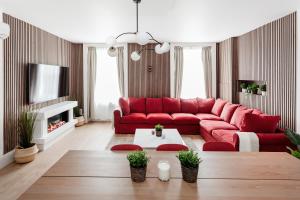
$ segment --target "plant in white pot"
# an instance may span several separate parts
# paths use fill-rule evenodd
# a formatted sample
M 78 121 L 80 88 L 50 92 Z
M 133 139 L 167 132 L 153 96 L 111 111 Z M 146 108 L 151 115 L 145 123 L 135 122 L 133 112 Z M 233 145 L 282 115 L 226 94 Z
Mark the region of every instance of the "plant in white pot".
M 26 163 L 30 162 L 34 160 L 37 153 L 38 153 L 38 149 L 36 144 L 32 142 L 33 134 L 36 118 L 36 114 L 28 112 L 22 112 L 20 116 L 18 122 L 17 130 L 19 135 L 19 144 L 20 145 L 15 148 L 15 154 L 14 156 L 16 163 Z
M 266 85 L 264 84 L 265 85 L 261 85 L 260 88 L 261 94 L 262 96 L 266 96 Z
M 247 93 L 247 87 L 248 87 L 247 83 L 244 82 L 240 84 L 241 90 L 242 88 L 242 93 Z

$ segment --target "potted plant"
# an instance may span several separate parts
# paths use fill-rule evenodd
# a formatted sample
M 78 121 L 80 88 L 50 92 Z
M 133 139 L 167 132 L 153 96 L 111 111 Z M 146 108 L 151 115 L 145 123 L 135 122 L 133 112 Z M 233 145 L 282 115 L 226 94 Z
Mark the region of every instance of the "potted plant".
M 193 150 L 188 150 L 190 151 L 180 151 L 177 157 L 179 160 L 181 164 L 181 167 L 183 180 L 189 183 L 193 183 L 197 181 L 198 172 L 199 166 L 199 162 L 200 164 L 201 160 L 198 156 L 198 154 L 193 152 Z
M 285 130 L 284 134 L 285 132 L 285 134 L 293 144 L 297 146 L 297 147 L 300 152 L 300 135 L 297 133 L 289 129 Z
M 26 163 L 30 162 L 34 160 L 37 153 L 38 153 L 38 149 L 36 144 L 32 142 L 34 127 L 35 126 L 36 114 L 28 112 L 23 112 L 23 114 L 22 112 L 18 121 L 17 129 L 19 136 L 19 144 L 20 145 L 15 148 L 15 154 L 14 156 L 16 163 Z
M 81 126 L 85 124 L 85 120 L 82 114 L 81 110 L 78 106 L 73 108 L 74 118 L 75 126 L 77 127 Z
M 163 126 L 159 124 L 155 125 L 155 132 L 157 137 L 161 137 L 162 135 Z
M 261 95 L 264 96 L 266 96 L 266 84 L 264 84 L 260 86 Z
M 127 158 L 130 164 L 130 168 L 131 176 L 132 181 L 137 182 L 144 182 L 146 177 L 147 164 L 149 160 L 149 159 L 144 151 L 135 151 L 137 152 L 132 152 L 127 155 Z
M 252 83 L 251 85 L 250 83 L 250 88 L 251 94 L 257 94 L 257 92 L 259 87 L 256 83 Z
M 242 89 L 242 93 L 246 93 L 247 91 L 247 87 L 248 87 L 247 83 L 244 82 L 240 84 L 240 88 Z
M 286 148 L 291 152 L 291 155 L 299 159 L 300 159 L 300 151 L 298 150 L 294 150 L 289 147 Z

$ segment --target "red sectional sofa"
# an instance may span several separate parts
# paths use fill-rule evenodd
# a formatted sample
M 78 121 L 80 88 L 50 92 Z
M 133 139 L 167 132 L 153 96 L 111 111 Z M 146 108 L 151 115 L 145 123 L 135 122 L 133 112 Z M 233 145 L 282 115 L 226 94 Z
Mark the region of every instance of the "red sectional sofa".
M 203 147 L 203 150 L 212 151 L 238 151 L 239 147 L 239 138 L 235 131 L 253 132 L 257 133 L 260 145 L 260 151 L 286 151 L 286 146 L 292 146 L 282 130 L 278 129 L 277 125 L 280 120 L 280 116 L 275 116 L 267 115 L 256 109 L 248 109 L 247 107 L 236 104 L 232 104 L 221 99 L 202 99 L 198 98 L 192 99 L 184 99 L 166 98 L 128 98 L 130 99 L 120 98 L 119 101 L 120 109 L 114 110 L 114 119 L 115 133 L 122 134 L 135 133 L 136 128 L 153 128 L 157 123 L 161 124 L 166 128 L 176 128 L 182 134 L 195 134 L 200 133 L 206 142 Z

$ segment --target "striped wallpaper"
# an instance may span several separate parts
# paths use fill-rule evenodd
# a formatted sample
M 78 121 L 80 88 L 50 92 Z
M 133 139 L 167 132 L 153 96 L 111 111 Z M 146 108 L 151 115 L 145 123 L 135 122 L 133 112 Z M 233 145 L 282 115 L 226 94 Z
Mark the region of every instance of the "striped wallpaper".
M 137 44 L 128 44 L 128 91 L 129 97 L 159 97 L 170 96 L 170 53 L 165 53 L 161 55 L 157 54 L 153 51 L 145 51 L 143 52 L 140 60 L 136 62 L 131 60 L 130 56 L 132 52 L 136 50 L 140 50 L 141 46 Z M 147 48 L 154 50 L 155 44 L 148 44 Z M 152 68 L 151 72 L 148 68 Z
M 82 81 L 82 44 L 75 44 L 55 36 L 16 18 L 6 14 L 3 14 L 3 21 L 9 24 L 11 29 L 10 37 L 4 41 L 4 151 L 5 153 L 13 149 L 18 143 L 18 136 L 16 132 L 16 122 L 20 113 L 27 110 L 36 109 L 66 100 L 70 97 L 65 97 L 39 104 L 31 105 L 26 105 L 26 89 L 25 91 L 26 84 L 25 80 L 26 72 L 25 67 L 30 63 L 38 63 L 70 67 L 70 93 L 72 98 L 78 100 L 80 105 L 82 105 Z
M 223 48 L 223 45 L 228 44 L 226 41 L 219 44 L 219 56 L 231 54 L 235 48 L 234 43 L 236 43 L 236 52 L 232 57 L 237 60 L 237 65 L 232 65 L 232 74 L 237 76 L 233 77 L 231 82 L 236 83 L 240 80 L 246 80 L 262 82 L 266 82 L 267 86 L 267 96 L 253 95 L 247 95 L 239 93 L 234 90 L 238 87 L 233 86 L 230 91 L 224 87 L 220 87 L 220 97 L 229 96 L 231 92 L 238 98 L 233 100 L 249 107 L 258 108 L 267 113 L 281 116 L 281 121 L 280 126 L 295 129 L 296 123 L 296 36 L 296 12 L 272 22 L 250 32 L 236 38 L 232 38 L 228 41 L 234 40 L 231 47 Z M 220 59 L 219 66 L 231 65 L 227 59 Z M 227 82 L 222 80 L 229 74 L 221 72 L 219 78 L 221 82 Z

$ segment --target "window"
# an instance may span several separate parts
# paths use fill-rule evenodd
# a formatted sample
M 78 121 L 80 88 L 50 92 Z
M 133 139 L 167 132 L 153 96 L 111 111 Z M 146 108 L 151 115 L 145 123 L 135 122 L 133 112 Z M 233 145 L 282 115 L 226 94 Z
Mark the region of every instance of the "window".
M 118 79 L 117 62 L 116 57 L 112 57 L 108 56 L 106 48 L 97 48 L 97 66 L 96 83 L 94 96 L 95 116 L 95 120 L 108 121 L 112 119 L 113 110 L 117 107 L 120 94 L 118 83 Z
M 196 98 L 194 97 L 206 98 L 204 74 L 202 60 L 202 49 L 198 47 L 199 48 L 194 48 L 188 47 L 183 49 L 183 69 L 182 86 L 181 97 L 184 98 Z

